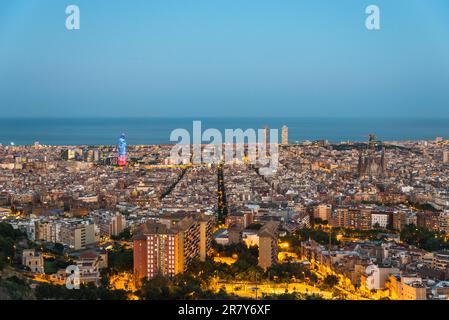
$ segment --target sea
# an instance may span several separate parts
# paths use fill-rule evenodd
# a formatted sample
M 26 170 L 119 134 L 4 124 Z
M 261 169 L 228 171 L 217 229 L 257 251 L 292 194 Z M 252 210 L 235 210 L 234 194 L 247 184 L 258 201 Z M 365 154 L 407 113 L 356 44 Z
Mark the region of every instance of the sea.
M 366 141 L 369 134 L 375 134 L 380 141 L 433 140 L 437 137 L 449 138 L 449 119 L 435 118 L 403 118 L 399 119 L 385 118 L 310 118 L 290 117 L 268 118 L 259 117 L 247 118 L 228 117 L 224 118 L 198 118 L 4 118 L 0 119 L 0 142 L 3 146 L 10 145 L 31 145 L 38 141 L 42 145 L 66 146 L 71 145 L 115 145 L 121 133 L 125 134 L 129 145 L 167 144 L 176 143 L 169 140 L 171 132 L 176 129 L 185 129 L 191 133 L 193 129 L 193 121 L 201 121 L 201 127 L 202 131 L 213 128 L 221 131 L 224 136 L 224 129 L 263 129 L 266 125 L 271 129 L 279 129 L 279 136 L 283 125 L 288 126 L 289 139 L 290 143 L 302 142 L 306 140 L 327 140 L 332 143 L 352 141 Z

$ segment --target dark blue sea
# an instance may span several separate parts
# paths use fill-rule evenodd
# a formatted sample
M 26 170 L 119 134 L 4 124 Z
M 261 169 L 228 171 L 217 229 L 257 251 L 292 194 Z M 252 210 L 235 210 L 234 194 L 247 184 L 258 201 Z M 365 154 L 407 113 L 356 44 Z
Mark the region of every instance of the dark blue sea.
M 379 139 L 384 141 L 415 140 L 432 140 L 439 136 L 449 139 L 449 119 L 415 119 L 331 118 L 94 118 L 84 119 L 72 118 L 68 119 L 54 118 L 38 119 L 22 118 L 0 119 L 0 143 L 7 146 L 12 142 L 16 145 L 30 145 L 37 141 L 44 145 L 109 145 L 116 144 L 120 134 L 125 133 L 129 144 L 170 144 L 170 134 L 174 129 L 182 128 L 192 132 L 192 120 L 202 120 L 202 130 L 213 128 L 219 129 L 224 134 L 224 129 L 261 129 L 266 125 L 272 128 L 280 128 L 284 125 L 289 126 L 289 142 L 326 139 L 331 142 L 352 141 L 365 141 L 370 133 L 376 134 Z

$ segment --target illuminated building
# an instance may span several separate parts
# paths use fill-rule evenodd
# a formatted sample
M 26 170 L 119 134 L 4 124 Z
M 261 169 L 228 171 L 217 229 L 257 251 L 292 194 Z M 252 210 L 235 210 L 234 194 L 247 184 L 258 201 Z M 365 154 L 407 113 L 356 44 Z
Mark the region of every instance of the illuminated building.
M 259 260 L 258 264 L 261 268 L 266 269 L 273 264 L 277 262 L 278 246 L 278 231 L 279 223 L 274 221 L 269 221 L 260 229 L 258 233 L 259 241 Z
M 170 277 L 172 277 L 179 273 L 184 272 L 195 259 L 205 261 L 206 255 L 210 248 L 212 236 L 213 217 L 197 215 L 194 216 L 187 216 L 178 221 L 164 219 L 166 223 L 162 222 L 149 221 L 141 226 L 138 234 L 133 238 L 134 254 L 134 273 L 137 277 L 150 279 L 159 274 Z
M 119 139 L 118 150 L 118 165 L 121 166 L 126 166 L 127 164 L 127 143 L 125 138 L 125 134 L 122 134 Z
M 95 252 L 84 252 L 80 254 L 79 258 L 75 260 L 75 263 L 78 268 L 79 272 L 79 280 L 81 284 L 85 284 L 92 283 L 98 286 L 100 279 L 100 270 L 102 262 L 102 257 Z
M 332 205 L 324 204 L 322 204 L 315 207 L 314 212 L 314 218 L 319 218 L 324 221 L 329 221 L 331 217 L 332 213 Z

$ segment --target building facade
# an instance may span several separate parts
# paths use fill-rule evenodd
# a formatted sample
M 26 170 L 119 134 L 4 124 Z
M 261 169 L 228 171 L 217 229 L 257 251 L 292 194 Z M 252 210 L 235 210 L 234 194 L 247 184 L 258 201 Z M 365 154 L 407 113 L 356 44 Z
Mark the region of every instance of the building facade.
M 134 250 L 134 272 L 137 277 L 150 279 L 159 274 L 166 276 L 172 277 L 179 273 L 184 272 L 191 264 L 195 260 L 205 261 L 206 257 L 211 246 L 212 237 L 213 217 L 202 215 L 187 216 L 179 220 L 164 219 L 164 222 L 156 221 L 151 220 L 140 226 L 140 230 L 133 240 Z
M 278 231 L 279 223 L 275 221 L 269 221 L 262 226 L 258 233 L 259 241 L 259 259 L 258 264 L 261 268 L 266 269 L 273 264 L 277 262 L 278 248 Z
M 288 128 L 285 124 L 282 128 L 281 135 L 281 144 L 285 146 L 288 145 Z

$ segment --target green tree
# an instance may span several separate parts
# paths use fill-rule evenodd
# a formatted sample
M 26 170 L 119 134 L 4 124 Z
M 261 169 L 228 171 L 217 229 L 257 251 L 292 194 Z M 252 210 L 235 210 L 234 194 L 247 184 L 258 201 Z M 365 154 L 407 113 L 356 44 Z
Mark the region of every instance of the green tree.
M 131 230 L 130 228 L 125 228 L 121 233 L 116 236 L 112 236 L 111 239 L 116 240 L 131 240 L 132 237 Z
M 133 269 L 133 249 L 127 249 L 122 246 L 117 244 L 108 254 L 108 263 L 114 271 L 122 272 L 123 271 L 127 271 L 131 272 Z
M 324 286 L 328 287 L 326 288 L 331 288 L 337 285 L 338 285 L 339 281 L 337 276 L 333 275 L 328 275 L 324 278 L 323 282 Z

